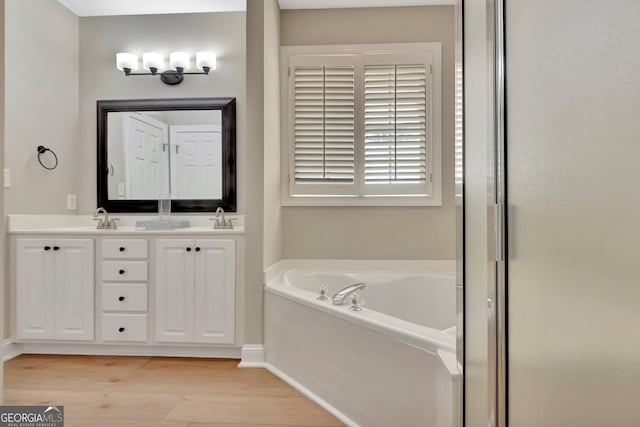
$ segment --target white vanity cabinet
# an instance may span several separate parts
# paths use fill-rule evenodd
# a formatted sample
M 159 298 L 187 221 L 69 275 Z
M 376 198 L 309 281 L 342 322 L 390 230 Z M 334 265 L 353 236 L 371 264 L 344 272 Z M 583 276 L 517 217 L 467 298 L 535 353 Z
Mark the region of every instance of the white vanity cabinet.
M 234 342 L 235 334 L 235 241 L 223 239 L 157 239 L 155 255 L 156 323 L 156 342 L 165 342 L 230 344 Z
M 244 217 L 234 216 L 234 229 L 213 229 L 208 217 L 202 215 L 187 217 L 193 226 L 187 229 L 165 230 L 138 230 L 133 226 L 137 221 L 154 219 L 137 216 L 123 217 L 115 230 L 96 229 L 91 217 L 25 215 L 8 217 L 9 246 L 8 287 L 12 349 L 25 353 L 139 355 L 182 357 L 239 357 L 243 341 L 243 302 L 235 295 L 243 295 L 245 258 Z
M 100 292 L 101 302 L 101 315 L 100 319 L 102 340 L 106 342 L 123 343 L 148 341 L 148 254 L 148 240 L 138 238 L 134 239 L 122 238 L 103 238 L 102 243 L 101 274 Z
M 94 334 L 94 239 L 40 239 L 18 238 L 16 242 L 16 338 L 27 340 L 93 340 Z

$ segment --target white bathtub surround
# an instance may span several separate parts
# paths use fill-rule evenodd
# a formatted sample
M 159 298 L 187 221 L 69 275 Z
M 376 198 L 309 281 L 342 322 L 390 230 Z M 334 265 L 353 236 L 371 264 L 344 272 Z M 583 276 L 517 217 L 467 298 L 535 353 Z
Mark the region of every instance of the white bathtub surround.
M 443 427 L 454 426 L 458 416 L 460 381 L 455 359 L 455 334 L 450 331 L 455 324 L 455 266 L 453 261 L 302 261 L 286 260 L 276 264 L 266 271 L 265 329 L 266 366 L 283 373 L 314 400 L 337 411 L 353 425 L 371 426 L 408 425 Z M 338 306 L 316 300 L 317 290 L 321 285 L 328 287 L 330 298 L 337 289 L 360 281 L 368 286 L 361 292 L 364 309 L 359 312 L 348 311 L 349 304 Z
M 266 291 L 292 300 L 385 334 L 406 343 L 435 353 L 439 349 L 455 351 L 455 333 L 456 317 L 455 294 L 455 261 L 383 261 L 339 260 L 285 260 L 277 263 L 266 271 Z M 350 304 L 348 297 L 343 306 L 332 305 L 330 301 L 320 303 L 317 299 L 321 285 L 328 288 L 327 295 L 331 298 L 340 288 L 363 281 L 368 286 L 362 291 L 357 292 L 363 300 L 364 311 L 355 313 L 347 309 Z
M 442 350 L 438 350 L 437 354 L 441 363 L 439 364 L 436 375 L 437 399 L 436 405 L 438 409 L 436 413 L 437 420 L 436 425 L 437 427 L 461 426 L 461 419 L 462 385 L 462 369 L 458 364 L 455 352 L 449 352 Z

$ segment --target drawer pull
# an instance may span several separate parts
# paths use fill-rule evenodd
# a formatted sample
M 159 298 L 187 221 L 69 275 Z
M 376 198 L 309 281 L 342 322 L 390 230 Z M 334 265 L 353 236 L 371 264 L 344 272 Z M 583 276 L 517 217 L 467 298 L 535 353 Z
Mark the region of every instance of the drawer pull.
M 58 246 L 54 246 L 53 249 L 55 251 L 59 251 L 60 249 L 60 247 Z
M 201 250 L 201 248 L 200 247 L 196 247 L 195 250 L 196 252 L 200 252 Z
M 117 330 L 121 333 L 123 333 L 125 330 L 125 328 L 123 327 L 121 327 Z
M 187 252 L 191 252 L 192 248 L 188 247 L 186 249 Z
M 123 252 L 127 249 L 124 247 L 120 247 L 119 250 L 121 252 Z
M 117 299 L 120 301 L 124 301 L 125 299 L 125 297 L 123 296 L 121 296 Z
M 121 275 L 125 274 L 125 270 L 124 269 L 120 269 L 119 272 L 120 276 Z
M 51 247 L 49 246 L 44 246 L 44 250 L 47 251 L 51 250 Z

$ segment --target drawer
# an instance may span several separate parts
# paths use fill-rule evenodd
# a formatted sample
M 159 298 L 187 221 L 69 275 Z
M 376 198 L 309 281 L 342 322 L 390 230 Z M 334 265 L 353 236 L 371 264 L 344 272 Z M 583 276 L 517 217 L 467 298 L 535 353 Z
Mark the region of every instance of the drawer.
M 148 276 L 148 269 L 146 261 L 103 261 L 102 268 L 102 277 L 104 281 L 146 281 Z
M 102 309 L 105 311 L 147 311 L 147 284 L 138 284 L 129 283 L 125 284 L 115 283 L 106 283 L 102 285 Z
M 104 341 L 124 341 L 147 342 L 147 314 L 102 314 L 102 337 Z
M 105 239 L 102 244 L 103 258 L 124 259 L 139 259 L 141 258 L 146 259 L 148 256 L 148 243 L 146 239 Z

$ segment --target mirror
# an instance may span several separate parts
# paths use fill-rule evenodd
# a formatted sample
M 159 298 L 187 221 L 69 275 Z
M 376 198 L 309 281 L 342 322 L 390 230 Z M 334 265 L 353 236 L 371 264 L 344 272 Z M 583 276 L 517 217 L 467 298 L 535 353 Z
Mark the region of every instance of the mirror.
M 98 204 L 113 212 L 156 212 L 158 198 L 172 198 L 172 210 L 178 212 L 194 212 L 215 211 L 219 206 L 228 211 L 235 211 L 235 98 L 199 98 L 195 99 L 169 99 L 98 101 Z

